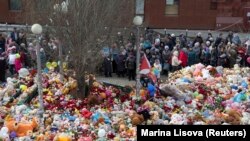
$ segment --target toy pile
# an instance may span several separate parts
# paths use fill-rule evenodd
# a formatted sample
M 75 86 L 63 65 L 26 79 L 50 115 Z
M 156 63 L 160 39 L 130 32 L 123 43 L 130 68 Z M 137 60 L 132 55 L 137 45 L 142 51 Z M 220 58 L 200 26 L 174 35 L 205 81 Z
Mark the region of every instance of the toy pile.
M 51 140 L 62 141 L 66 140 L 89 141 L 108 141 L 135 140 L 136 136 L 136 125 L 145 124 L 168 125 L 172 124 L 185 125 L 201 125 L 220 124 L 227 125 L 250 124 L 250 88 L 250 68 L 241 68 L 237 65 L 232 69 L 228 69 L 220 67 L 205 66 L 201 64 L 197 64 L 171 74 L 170 77 L 166 83 L 161 84 L 160 91 L 154 91 L 152 87 L 141 89 L 140 94 L 140 98 L 136 97 L 135 91 L 125 92 L 115 86 L 109 85 L 95 81 L 90 90 L 90 95 L 84 99 L 78 99 L 73 97 L 70 93 L 76 90 L 77 86 L 76 80 L 70 77 L 66 78 L 62 83 L 57 72 L 48 72 L 43 74 L 43 100 L 45 109 L 43 122 L 39 121 L 39 104 L 38 97 L 34 95 L 27 101 L 27 97 L 33 95 L 32 92 L 36 91 L 35 76 L 29 75 L 25 75 L 17 79 L 10 79 L 5 87 L 0 89 L 2 94 L 3 103 L 0 109 L 0 120 L 3 124 L 0 133 L 0 138 L 5 139 L 33 140 L 38 141 Z M 154 99 L 148 100 L 149 95 L 153 92 L 156 93 Z M 20 88 L 19 95 L 14 88 Z

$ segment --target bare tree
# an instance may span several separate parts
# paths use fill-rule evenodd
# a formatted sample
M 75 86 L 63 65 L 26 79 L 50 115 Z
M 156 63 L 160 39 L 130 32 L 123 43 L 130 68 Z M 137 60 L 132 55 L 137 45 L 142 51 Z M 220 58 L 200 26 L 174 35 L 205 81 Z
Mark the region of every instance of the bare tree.
M 130 9 L 131 3 L 134 0 L 67 0 L 62 3 L 62 0 L 44 0 L 48 3 L 41 8 L 39 5 L 42 0 L 34 0 L 34 2 L 28 2 L 25 9 L 28 11 L 26 16 L 30 17 L 29 20 L 43 23 L 47 23 L 49 26 L 49 31 L 53 33 L 53 35 L 59 39 L 63 45 L 63 52 L 65 56 L 61 58 L 65 59 L 68 54 L 71 68 L 75 71 L 79 90 L 78 97 L 86 96 L 85 89 L 85 74 L 94 72 L 101 58 L 101 47 L 98 43 L 107 30 L 103 27 L 109 27 L 107 32 L 111 33 L 114 27 L 118 27 L 122 22 L 131 23 L 132 16 L 129 21 L 122 21 L 124 15 L 131 12 L 134 8 L 132 6 L 130 11 L 125 11 Z M 38 6 L 42 10 L 38 11 Z M 107 39 L 111 36 L 106 36 Z

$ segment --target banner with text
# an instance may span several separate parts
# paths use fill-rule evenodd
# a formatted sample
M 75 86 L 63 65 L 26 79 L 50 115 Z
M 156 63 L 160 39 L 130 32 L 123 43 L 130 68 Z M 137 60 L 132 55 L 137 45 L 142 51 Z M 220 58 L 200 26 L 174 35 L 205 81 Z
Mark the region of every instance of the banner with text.
M 154 138 L 160 139 L 156 141 L 166 140 L 169 138 L 175 138 L 179 140 L 180 139 L 191 140 L 191 139 L 207 141 L 214 141 L 222 138 L 225 139 L 233 139 L 233 140 L 237 139 L 237 141 L 250 141 L 250 126 L 248 125 L 192 125 L 147 125 L 141 125 L 137 126 L 137 140 L 139 141 L 143 141 L 147 139 L 156 139 Z

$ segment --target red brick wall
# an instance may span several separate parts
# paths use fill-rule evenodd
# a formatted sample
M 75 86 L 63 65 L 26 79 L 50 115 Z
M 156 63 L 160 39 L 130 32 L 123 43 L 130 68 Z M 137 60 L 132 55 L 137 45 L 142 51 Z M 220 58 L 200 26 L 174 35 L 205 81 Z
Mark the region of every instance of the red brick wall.
M 16 21 L 16 16 L 17 16 L 23 13 L 21 12 L 23 11 L 13 11 L 9 10 L 9 0 L 0 0 L 0 23 L 13 23 L 11 24 L 16 23 L 20 23 Z
M 177 16 L 169 16 L 165 15 L 165 0 L 146 0 L 145 11 L 145 20 L 149 27 L 158 28 L 171 28 L 176 29 L 174 28 L 183 29 L 214 29 L 215 27 L 215 18 L 217 14 L 216 10 L 210 10 L 210 0 L 180 0 L 179 5 L 179 15 Z
M 210 4 L 211 0 L 179 0 L 179 16 L 169 16 L 165 15 L 165 11 L 166 1 L 164 0 L 146 0 L 145 9 L 145 23 L 150 27 L 155 28 L 159 28 L 182 29 L 217 29 L 216 24 L 216 16 L 235 17 L 243 17 L 244 21 L 244 25 L 236 25 L 242 27 L 245 31 L 250 27 L 250 23 L 248 23 L 246 15 L 247 11 L 250 11 L 250 9 L 245 7 L 250 7 L 250 1 L 234 0 L 230 1 L 218 1 L 217 10 L 210 10 Z

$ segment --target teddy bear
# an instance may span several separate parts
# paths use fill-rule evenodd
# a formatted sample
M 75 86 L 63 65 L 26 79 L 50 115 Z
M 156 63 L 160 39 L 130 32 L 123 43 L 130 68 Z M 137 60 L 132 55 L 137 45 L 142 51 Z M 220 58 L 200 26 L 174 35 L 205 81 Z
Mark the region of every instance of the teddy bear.
M 34 132 L 32 131 L 37 128 L 39 123 L 37 118 L 33 118 L 32 121 L 28 122 L 27 121 L 19 122 L 19 123 L 14 119 L 10 117 L 6 119 L 5 122 L 6 127 L 8 128 L 10 132 L 14 131 L 14 133 L 15 131 L 18 137 L 22 137 L 27 136 L 30 132 Z
M 171 117 L 171 119 L 169 123 L 169 124 L 174 125 L 184 125 L 186 122 L 186 117 L 182 114 L 178 114 L 174 113 Z
M 242 117 L 241 113 L 235 110 L 228 110 L 227 112 L 226 110 L 226 115 L 223 117 L 226 123 L 228 123 L 232 125 L 240 125 L 241 121 L 241 117 Z
M 196 76 L 200 76 L 203 74 L 201 72 L 204 67 L 204 65 L 200 63 L 195 65 L 195 69 L 193 73 L 193 76 L 198 77 Z
M 64 133 L 59 133 L 54 137 L 53 141 L 72 141 L 72 139 L 71 135 Z
M 156 104 L 155 103 L 150 101 L 147 101 L 142 105 L 150 109 L 153 109 L 151 108 L 155 107 Z
M 244 125 L 250 125 L 250 113 L 246 112 L 243 112 L 242 115 L 243 115 L 241 119 L 241 124 Z
M 134 110 L 133 113 L 131 117 L 130 116 L 132 124 L 135 125 L 139 125 L 143 123 L 144 122 L 144 118 L 143 115 L 137 114 Z
M 9 132 L 9 129 L 6 127 L 2 127 L 0 131 L 0 140 L 7 141 L 9 141 L 10 140 L 8 132 Z

